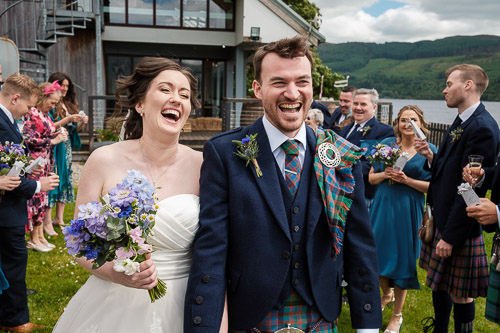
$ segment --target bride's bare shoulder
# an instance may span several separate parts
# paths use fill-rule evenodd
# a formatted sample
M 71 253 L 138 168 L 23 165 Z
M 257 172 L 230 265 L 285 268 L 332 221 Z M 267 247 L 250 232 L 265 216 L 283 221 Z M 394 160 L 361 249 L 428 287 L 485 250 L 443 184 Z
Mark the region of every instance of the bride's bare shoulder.
M 185 157 L 189 163 L 190 164 L 192 164 L 201 166 L 202 160 L 203 162 L 203 157 L 202 152 L 198 151 L 195 150 L 189 147 L 184 145 L 180 145 L 180 146 Z

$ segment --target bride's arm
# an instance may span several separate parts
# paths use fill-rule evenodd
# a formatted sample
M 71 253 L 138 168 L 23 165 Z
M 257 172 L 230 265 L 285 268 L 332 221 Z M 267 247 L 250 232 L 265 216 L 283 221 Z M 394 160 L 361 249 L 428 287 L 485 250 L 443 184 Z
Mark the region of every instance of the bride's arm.
M 110 173 L 116 172 L 113 162 L 113 148 L 109 146 L 107 147 L 101 147 L 92 153 L 85 164 L 80 178 L 78 192 L 75 207 L 93 201 L 98 201 L 100 195 L 102 195 L 104 184 Z M 92 269 L 92 262 L 82 258 L 75 259 L 79 264 L 97 277 L 130 287 L 141 289 L 152 289 L 157 283 L 157 273 L 156 268 L 153 262 L 150 258 L 140 264 L 140 273 L 135 273 L 129 277 L 122 272 L 116 272 L 113 268 L 113 263 L 109 262 L 105 264 L 98 269 Z M 76 207 L 74 217 L 77 218 L 79 210 Z

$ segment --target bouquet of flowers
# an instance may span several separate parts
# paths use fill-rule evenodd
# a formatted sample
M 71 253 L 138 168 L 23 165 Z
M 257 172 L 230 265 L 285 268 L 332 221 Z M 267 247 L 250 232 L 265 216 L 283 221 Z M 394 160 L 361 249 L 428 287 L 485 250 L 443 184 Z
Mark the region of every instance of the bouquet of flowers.
M 152 229 L 155 223 L 155 215 L 158 208 L 157 199 L 154 194 L 155 189 L 143 174 L 135 170 L 127 170 L 128 176 L 123 179 L 122 183 L 111 189 L 109 193 L 100 198 L 100 202 L 92 202 L 78 206 L 79 212 L 77 218 L 71 221 L 70 225 L 63 229 L 68 253 L 77 257 L 84 257 L 89 260 L 93 260 L 93 269 L 99 268 L 106 262 L 114 262 L 113 269 L 118 272 L 124 272 L 127 276 L 139 271 L 140 262 L 145 261 L 147 254 L 153 251 L 152 246 L 147 243 L 147 237 L 152 234 Z M 166 294 L 166 284 L 159 278 L 158 283 L 149 293 L 152 303 Z
M 391 166 L 392 167 L 401 154 L 401 150 L 399 146 L 394 144 L 389 145 L 378 143 L 373 148 L 367 158 L 372 164 L 376 162 L 381 162 L 384 166 L 384 168 Z
M 0 175 L 6 175 L 11 169 L 15 162 L 19 161 L 26 165 L 34 158 L 26 155 L 24 148 L 24 143 L 19 144 L 11 143 L 8 140 L 3 146 L 0 142 Z

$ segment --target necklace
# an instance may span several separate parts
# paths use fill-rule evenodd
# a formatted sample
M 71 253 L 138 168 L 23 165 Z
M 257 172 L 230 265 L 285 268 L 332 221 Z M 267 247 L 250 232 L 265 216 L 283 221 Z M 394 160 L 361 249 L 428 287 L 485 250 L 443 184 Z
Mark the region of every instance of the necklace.
M 161 172 L 159 176 L 155 180 L 154 178 L 149 167 L 149 161 L 146 157 L 143 150 L 142 146 L 141 139 L 138 140 L 142 156 L 148 172 L 151 179 L 153 183 L 153 186 L 156 190 L 156 182 L 160 180 L 160 178 L 164 175 L 166 171 L 170 166 L 171 164 L 166 166 Z M 174 157 L 174 161 L 177 154 L 177 152 Z

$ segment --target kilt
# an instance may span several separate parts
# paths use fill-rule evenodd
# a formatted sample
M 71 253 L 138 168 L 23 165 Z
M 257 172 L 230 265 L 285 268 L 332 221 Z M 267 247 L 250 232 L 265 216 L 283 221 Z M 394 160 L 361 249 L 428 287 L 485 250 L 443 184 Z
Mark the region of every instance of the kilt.
M 495 269 L 493 265 L 490 265 L 490 273 L 488 291 L 486 303 L 485 317 L 489 320 L 494 322 L 500 325 L 500 272 Z
M 483 236 L 481 235 L 475 238 L 467 239 L 463 247 L 458 249 L 453 247 L 451 256 L 447 258 L 440 258 L 435 253 L 435 249 L 438 242 L 442 236 L 440 232 L 436 230 L 435 235 L 435 239 L 431 245 L 422 244 L 419 262 L 419 266 L 427 271 L 426 285 L 433 291 L 444 291 L 451 295 L 459 297 L 468 297 L 473 298 L 482 297 L 486 297 L 488 285 L 488 265 Z
M 286 328 L 289 323 L 292 326 L 300 329 L 307 333 L 311 330 L 314 325 L 322 318 L 322 316 L 316 307 L 307 305 L 307 304 L 298 293 L 293 292 L 291 296 L 286 300 L 282 309 L 280 310 L 273 310 L 256 326 L 257 332 L 255 329 L 242 331 L 236 330 L 230 330 L 231 333 L 247 333 L 254 332 L 271 333 L 283 328 Z M 314 333 L 337 333 L 336 321 L 335 323 L 328 322 L 324 320 L 316 327 Z

